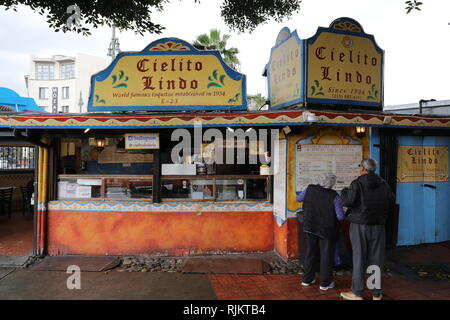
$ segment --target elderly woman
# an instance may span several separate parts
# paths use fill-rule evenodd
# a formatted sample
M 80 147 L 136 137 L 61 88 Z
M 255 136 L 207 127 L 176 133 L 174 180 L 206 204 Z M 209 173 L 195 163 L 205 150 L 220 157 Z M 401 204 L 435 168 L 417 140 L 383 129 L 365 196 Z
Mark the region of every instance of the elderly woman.
M 315 282 L 315 274 L 316 270 L 320 269 L 320 290 L 327 290 L 335 286 L 333 279 L 334 256 L 336 245 L 339 235 L 339 222 L 345 218 L 342 201 L 337 192 L 332 189 L 336 182 L 336 176 L 331 172 L 327 172 L 319 176 L 319 183 L 316 185 L 311 184 L 297 196 L 297 202 L 303 202 L 304 226 L 304 230 L 307 234 L 307 248 L 304 265 L 304 276 L 302 286 L 309 286 Z

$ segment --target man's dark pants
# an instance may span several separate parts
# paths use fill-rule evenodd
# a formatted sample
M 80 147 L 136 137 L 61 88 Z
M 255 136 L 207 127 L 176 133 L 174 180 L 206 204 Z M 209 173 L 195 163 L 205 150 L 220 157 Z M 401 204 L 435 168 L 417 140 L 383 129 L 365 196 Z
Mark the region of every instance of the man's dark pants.
M 310 233 L 306 233 L 307 237 L 307 247 L 304 264 L 304 275 L 303 282 L 308 283 L 312 282 L 314 279 L 315 273 L 320 270 L 320 285 L 324 287 L 330 285 L 333 280 L 334 254 L 336 245 L 336 240 L 325 239 Z
M 372 295 L 377 297 L 382 293 L 381 278 L 381 273 L 383 269 L 385 250 L 385 225 L 368 225 L 352 223 L 350 225 L 350 238 L 352 246 L 353 256 L 352 292 L 359 297 L 363 297 L 365 276 L 368 266 L 375 265 L 380 268 L 379 288 L 375 288 Z

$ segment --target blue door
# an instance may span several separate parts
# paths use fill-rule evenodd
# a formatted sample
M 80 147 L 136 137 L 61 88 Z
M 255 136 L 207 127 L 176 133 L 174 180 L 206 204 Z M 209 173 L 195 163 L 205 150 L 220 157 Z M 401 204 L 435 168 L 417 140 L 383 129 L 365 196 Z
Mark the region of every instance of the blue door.
M 412 245 L 424 243 L 430 243 L 446 241 L 450 240 L 450 183 L 447 176 L 446 182 L 431 182 L 427 181 L 415 182 L 397 182 L 397 202 L 400 206 L 397 245 Z M 410 136 L 398 136 L 399 146 L 409 146 L 426 147 L 431 146 L 450 147 L 450 137 L 442 137 L 428 136 L 424 137 Z M 448 170 L 449 163 L 447 159 L 446 165 Z

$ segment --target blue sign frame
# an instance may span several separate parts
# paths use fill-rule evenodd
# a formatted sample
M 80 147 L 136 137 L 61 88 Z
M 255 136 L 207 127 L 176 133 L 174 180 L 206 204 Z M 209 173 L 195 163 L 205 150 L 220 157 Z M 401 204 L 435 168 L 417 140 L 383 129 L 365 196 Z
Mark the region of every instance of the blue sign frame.
M 306 39 L 305 52 L 305 96 L 306 102 L 321 104 L 342 104 L 356 106 L 367 107 L 374 110 L 382 110 L 384 102 L 384 50 L 379 47 L 373 35 L 366 34 L 360 24 L 354 19 L 346 17 L 336 19 L 332 22 L 329 28 L 319 27 L 316 33 L 313 37 Z M 381 54 L 381 80 L 380 97 L 381 102 L 373 102 L 357 101 L 333 99 L 324 99 L 307 97 L 306 91 L 307 87 L 306 82 L 308 78 L 308 54 L 307 54 L 309 45 L 313 44 L 323 31 L 324 32 L 346 35 L 351 35 L 370 39 L 373 43 L 377 52 Z M 359 27 L 361 31 L 360 32 L 346 31 L 334 29 L 334 26 L 338 24 L 346 21 Z
M 305 72 L 306 67 L 304 58 L 306 53 L 305 49 L 304 40 L 301 40 L 298 35 L 295 29 L 292 33 L 288 27 L 283 27 L 280 31 L 277 37 L 276 43 L 274 47 L 272 47 L 269 60 L 267 64 L 267 72 L 268 94 L 268 99 L 270 99 L 271 90 L 270 81 L 270 66 L 272 61 L 272 57 L 274 50 L 275 50 L 287 41 L 293 37 L 297 40 L 296 41 L 300 48 L 299 62 L 301 67 L 300 80 L 301 87 L 299 92 L 300 96 L 298 99 L 287 101 L 281 104 L 275 105 L 271 104 L 270 109 L 281 109 L 293 105 L 305 102 L 305 86 L 306 82 L 305 77 L 306 73 Z
M 199 50 L 186 41 L 176 38 L 163 38 L 153 42 L 148 45 L 140 52 L 120 52 L 117 56 L 107 68 L 91 76 L 89 100 L 88 101 L 88 112 L 110 112 L 133 111 L 184 111 L 188 110 L 209 111 L 236 111 L 247 110 L 246 80 L 246 76 L 230 68 L 223 60 L 219 51 L 211 50 Z M 123 57 L 130 56 L 158 56 L 167 54 L 174 55 L 213 55 L 218 59 L 225 71 L 227 76 L 236 81 L 242 81 L 241 97 L 242 105 L 181 105 L 177 106 L 171 105 L 150 105 L 128 106 L 93 106 L 95 83 L 97 81 L 104 81 L 110 76 L 114 68 Z M 149 51 L 154 47 L 170 41 L 189 48 L 189 50 L 177 51 Z

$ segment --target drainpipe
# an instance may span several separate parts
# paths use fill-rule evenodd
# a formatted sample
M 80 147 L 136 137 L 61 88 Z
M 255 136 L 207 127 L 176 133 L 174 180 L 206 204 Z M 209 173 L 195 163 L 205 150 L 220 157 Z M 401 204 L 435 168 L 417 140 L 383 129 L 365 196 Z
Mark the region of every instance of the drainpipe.
M 419 102 L 419 113 L 422 114 L 423 107 L 423 103 L 429 102 L 436 101 L 435 99 L 428 99 L 430 100 L 421 99 Z

